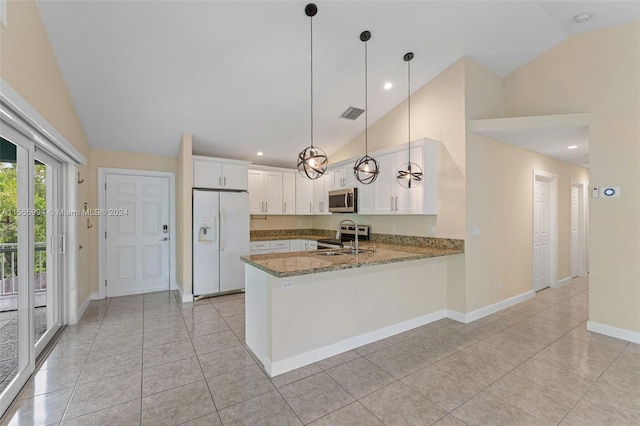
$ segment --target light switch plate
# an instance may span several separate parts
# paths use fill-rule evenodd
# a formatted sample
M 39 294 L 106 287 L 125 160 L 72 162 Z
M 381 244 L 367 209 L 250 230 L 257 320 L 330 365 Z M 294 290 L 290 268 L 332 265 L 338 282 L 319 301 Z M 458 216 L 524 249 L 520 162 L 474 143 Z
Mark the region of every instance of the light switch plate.
M 472 235 L 475 236 L 479 236 L 480 234 L 480 228 L 479 226 L 476 226 L 472 227 Z
M 427 225 L 427 230 L 426 232 L 427 236 L 434 236 L 436 233 L 436 229 L 435 225 Z

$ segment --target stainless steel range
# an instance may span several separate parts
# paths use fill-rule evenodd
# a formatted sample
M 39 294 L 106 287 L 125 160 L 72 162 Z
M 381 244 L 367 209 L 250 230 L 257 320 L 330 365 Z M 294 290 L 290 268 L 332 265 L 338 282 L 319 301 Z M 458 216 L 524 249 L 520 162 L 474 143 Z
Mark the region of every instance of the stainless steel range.
M 318 241 L 318 249 L 325 249 L 342 248 L 345 243 L 350 242 L 352 246 L 356 233 L 356 226 L 357 228 L 359 242 L 369 240 L 370 234 L 370 228 L 366 225 L 359 225 L 355 226 L 351 225 L 342 225 L 340 234 L 341 238 L 339 239 L 334 238 L 320 239 Z

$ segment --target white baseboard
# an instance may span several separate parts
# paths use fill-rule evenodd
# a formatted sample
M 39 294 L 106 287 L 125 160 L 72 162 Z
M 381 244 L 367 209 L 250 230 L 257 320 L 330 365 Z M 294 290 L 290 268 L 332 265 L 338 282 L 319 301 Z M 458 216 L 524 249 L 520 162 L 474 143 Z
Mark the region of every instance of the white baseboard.
M 341 341 L 275 362 L 270 362 L 270 360 L 263 360 L 265 370 L 273 377 L 301 367 L 347 351 L 412 329 L 445 318 L 448 312 L 444 309 L 439 311 L 386 327 L 349 338 L 345 339 Z
M 184 303 L 193 302 L 194 298 L 192 293 L 186 293 L 188 294 L 183 293 L 182 287 L 178 285 L 177 288 L 177 290 L 180 296 L 180 300 Z
M 83 317 L 82 316 L 89 305 L 92 299 L 92 297 L 88 297 L 78 309 L 76 315 L 76 322 L 81 321 L 79 320 Z
M 103 299 L 100 294 L 99 292 L 92 292 L 91 295 L 91 300 L 98 300 Z
M 615 327 L 604 324 L 591 321 L 587 321 L 587 330 L 590 331 L 608 336 L 624 340 L 635 343 L 640 344 L 640 332 L 636 332 L 629 330 Z
M 524 301 L 534 296 L 535 292 L 532 290 L 526 292 L 476 310 L 465 314 L 451 310 L 446 310 L 447 317 L 456 321 L 464 323 L 469 323 L 507 308 Z
M 571 277 L 566 277 L 566 278 L 559 280 L 558 280 L 556 284 L 550 286 L 553 288 L 557 288 L 561 287 L 570 283 L 572 279 Z

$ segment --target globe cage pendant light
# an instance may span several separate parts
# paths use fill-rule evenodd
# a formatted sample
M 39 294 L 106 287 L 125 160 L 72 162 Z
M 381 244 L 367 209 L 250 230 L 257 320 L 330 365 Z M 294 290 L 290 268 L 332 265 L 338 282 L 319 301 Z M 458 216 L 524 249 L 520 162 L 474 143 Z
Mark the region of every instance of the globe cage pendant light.
M 309 179 L 314 180 L 323 176 L 326 171 L 328 161 L 326 153 L 321 149 L 313 146 L 313 18 L 317 13 L 317 5 L 310 3 L 305 6 L 305 13 L 310 19 L 310 32 L 311 38 L 310 59 L 310 71 L 311 91 L 310 114 L 311 118 L 310 123 L 310 146 L 306 148 L 298 154 L 297 168 L 301 175 Z
M 360 40 L 364 42 L 365 52 L 365 155 L 359 158 L 356 162 L 353 169 L 355 178 L 362 184 L 370 184 L 374 182 L 379 174 L 379 164 L 374 158 L 368 155 L 368 70 L 367 43 L 371 37 L 371 33 L 368 31 L 363 31 L 360 35 Z
M 400 166 L 397 172 L 396 178 L 398 183 L 402 186 L 409 189 L 417 186 L 422 182 L 423 176 L 423 171 L 419 165 L 411 162 L 411 106 L 410 101 L 411 97 L 410 80 L 410 62 L 414 56 L 413 52 L 409 52 L 404 55 L 404 59 L 407 63 L 408 75 L 408 98 L 407 102 L 408 108 L 408 162 Z

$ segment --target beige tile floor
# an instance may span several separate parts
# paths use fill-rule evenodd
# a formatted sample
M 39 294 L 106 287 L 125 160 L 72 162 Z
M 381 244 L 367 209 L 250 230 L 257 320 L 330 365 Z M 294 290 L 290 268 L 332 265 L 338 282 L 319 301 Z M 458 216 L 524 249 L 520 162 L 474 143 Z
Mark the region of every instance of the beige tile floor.
M 545 290 L 526 302 L 467 325 L 445 319 L 273 378 L 268 378 L 244 345 L 244 301 L 241 293 L 180 305 L 170 292 L 125 297 L 93 302 L 78 325 L 67 328 L 54 350 L 2 419 L 1 424 L 124 425 L 369 425 L 391 424 L 396 425 L 640 425 L 640 346 L 585 331 L 588 314 L 588 281 L 579 278 L 563 288 Z

